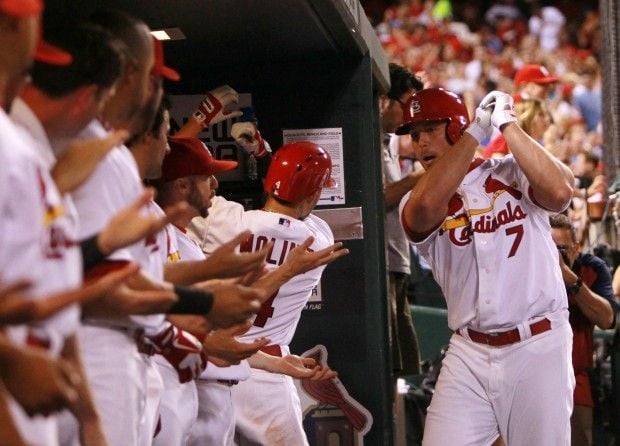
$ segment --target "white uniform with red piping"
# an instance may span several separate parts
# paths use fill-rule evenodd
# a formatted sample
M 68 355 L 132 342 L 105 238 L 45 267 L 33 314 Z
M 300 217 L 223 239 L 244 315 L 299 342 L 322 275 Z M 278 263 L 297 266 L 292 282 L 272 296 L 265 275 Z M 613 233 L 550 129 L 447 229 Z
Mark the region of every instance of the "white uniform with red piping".
M 474 162 L 449 203 L 448 215 L 440 226 L 425 239 L 416 243 L 423 257 L 429 262 L 447 300 L 449 327 L 459 333 L 452 336 L 427 417 L 424 438 L 424 445 L 465 444 L 491 444 L 499 433 L 509 445 L 570 445 L 570 419 L 574 381 L 571 362 L 572 332 L 568 322 L 567 298 L 559 267 L 558 252 L 550 236 L 549 212 L 535 203 L 528 180 L 512 156 L 501 159 Z M 407 194 L 401 203 L 401 215 L 407 199 Z
M 275 241 L 274 248 L 267 258 L 267 268 L 272 269 L 283 263 L 291 249 L 300 244 L 312 235 L 316 239 L 309 249 L 320 250 L 333 244 L 333 235 L 328 225 L 316 216 L 311 215 L 302 221 L 283 214 L 261 210 L 245 211 L 240 204 L 227 201 L 220 197 L 216 197 L 206 219 L 194 219 L 191 227 L 205 252 L 212 252 L 217 246 L 214 242 L 221 244 L 246 229 L 251 231 L 250 240 L 241 247 L 246 251 L 256 251 L 270 241 Z M 280 444 L 300 445 L 308 444 L 303 429 L 300 402 L 291 377 L 251 368 L 250 378 L 232 387 L 237 432 L 241 446 L 246 440 L 259 444 Z M 270 353 L 289 354 L 288 345 L 292 338 L 304 307 L 320 280 L 324 267 L 320 267 L 304 274 L 294 277 L 265 302 L 253 321 L 253 325 L 247 333 L 239 337 L 241 341 L 267 337 L 271 340 Z

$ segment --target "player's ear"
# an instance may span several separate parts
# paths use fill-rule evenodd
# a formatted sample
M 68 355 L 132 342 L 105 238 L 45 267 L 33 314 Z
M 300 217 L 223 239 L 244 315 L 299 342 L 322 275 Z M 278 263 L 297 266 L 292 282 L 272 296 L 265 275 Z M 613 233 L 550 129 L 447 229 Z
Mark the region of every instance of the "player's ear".
M 185 177 L 184 177 L 174 180 L 174 188 L 181 192 L 185 192 L 189 191 L 190 187 L 190 182 L 189 178 Z

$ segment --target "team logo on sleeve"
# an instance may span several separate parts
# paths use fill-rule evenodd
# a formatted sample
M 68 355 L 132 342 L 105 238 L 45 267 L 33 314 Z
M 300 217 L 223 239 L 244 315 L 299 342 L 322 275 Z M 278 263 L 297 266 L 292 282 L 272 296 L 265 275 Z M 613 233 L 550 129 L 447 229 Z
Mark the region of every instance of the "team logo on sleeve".
M 466 209 L 461 195 L 455 194 L 450 200 L 448 206 L 448 215 L 441 227 L 440 235 L 447 232 L 451 242 L 458 246 L 465 246 L 471 242 L 473 233 L 488 233 L 495 232 L 501 227 L 526 218 L 527 214 L 522 208 L 519 203 L 523 195 L 515 183 L 507 184 L 500 180 L 489 175 L 484 182 L 483 187 L 485 194 L 490 195 L 489 206 L 477 209 Z M 501 209 L 496 209 L 496 200 L 504 193 L 509 194 L 514 200 L 507 200 Z

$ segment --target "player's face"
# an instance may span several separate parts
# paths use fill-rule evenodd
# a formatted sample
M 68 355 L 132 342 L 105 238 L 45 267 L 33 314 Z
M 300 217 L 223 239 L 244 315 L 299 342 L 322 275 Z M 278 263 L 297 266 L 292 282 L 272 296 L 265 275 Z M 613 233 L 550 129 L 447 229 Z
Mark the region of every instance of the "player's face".
M 65 137 L 73 137 L 78 133 L 90 122 L 94 119 L 101 116 L 105 105 L 109 98 L 114 95 L 115 90 L 114 86 L 104 89 L 97 89 L 92 86 L 83 87 L 88 90 L 87 94 L 83 96 L 79 96 L 75 102 L 73 107 L 67 111 L 63 120 L 64 127 L 58 129 L 59 134 L 54 136 Z
M 9 111 L 13 100 L 17 97 L 23 86 L 28 79 L 38 35 L 39 23 L 39 17 L 25 17 L 27 18 L 14 19 L 14 26 L 6 26 L 2 28 L 4 33 L 0 38 L 4 41 L 2 45 L 3 61 L 2 65 L 6 75 L 5 96 L 2 106 Z
M 121 126 L 128 129 L 134 135 L 138 135 L 144 132 L 148 127 L 160 102 L 161 92 L 161 80 L 151 74 L 154 63 L 154 57 L 152 43 L 148 28 L 141 27 L 144 34 L 143 53 L 139 59 L 131 58 L 127 59 L 124 76 L 119 83 L 118 91 L 115 97 L 122 105 L 123 113 L 117 126 Z
M 533 82 L 529 82 L 525 87 L 523 91 L 528 97 L 538 99 L 545 101 L 555 86 L 555 84 L 538 84 Z
M 444 154 L 451 146 L 446 137 L 446 129 L 447 123 L 443 122 L 430 122 L 416 125 L 411 132 L 411 137 L 413 141 L 413 147 L 415 156 L 421 163 L 427 171 L 434 162 Z
M 150 148 L 152 155 L 149 160 L 149 166 L 146 173 L 147 178 L 151 178 L 155 179 L 160 177 L 163 160 L 166 154 L 170 152 L 170 148 L 167 140 L 167 136 L 170 129 L 169 114 L 166 109 L 163 114 L 163 118 L 162 123 L 159 128 L 157 134 L 149 138 L 150 142 Z
M 207 217 L 208 213 L 208 209 L 211 205 L 211 199 L 214 193 L 211 187 L 212 183 L 212 176 L 204 175 L 194 176 L 190 178 L 189 188 L 189 193 L 186 200 L 189 205 L 196 210 L 197 214 L 202 217 Z
M 303 220 L 313 211 L 317 204 L 320 198 L 321 192 L 321 188 L 313 194 L 308 197 L 301 202 L 299 208 L 299 214 L 298 219 Z
M 551 232 L 552 238 L 558 250 L 564 261 L 569 267 L 573 265 L 577 257 L 578 253 L 577 245 L 574 241 L 570 230 L 563 228 L 552 228 Z

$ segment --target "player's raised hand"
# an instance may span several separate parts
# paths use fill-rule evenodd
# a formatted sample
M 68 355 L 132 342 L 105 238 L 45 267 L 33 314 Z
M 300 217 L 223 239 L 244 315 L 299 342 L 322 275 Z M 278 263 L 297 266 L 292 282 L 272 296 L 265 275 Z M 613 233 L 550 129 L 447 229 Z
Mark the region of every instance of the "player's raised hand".
M 125 284 L 121 284 L 100 298 L 83 305 L 83 317 L 117 318 L 132 315 L 142 315 L 164 313 L 179 299 L 172 289 L 148 290 L 141 290 L 133 289 L 129 286 Z
M 243 323 L 234 325 L 228 328 L 217 329 L 210 332 L 207 337 L 203 340 L 203 345 L 209 356 L 209 360 L 213 362 L 220 367 L 238 364 L 243 360 L 248 358 L 256 353 L 263 347 L 269 344 L 270 340 L 266 338 L 262 337 L 249 342 L 242 342 L 237 340 L 235 336 L 240 336 L 249 330 L 252 324 L 247 321 Z M 222 361 L 217 362 L 216 358 Z
M 465 131 L 475 138 L 480 143 L 483 141 L 487 140 L 491 137 L 493 132 L 492 119 L 492 106 L 482 107 L 483 106 L 478 106 L 475 111 L 474 118 L 468 127 Z
M 98 163 L 115 147 L 121 144 L 128 138 L 129 134 L 126 130 L 118 130 L 108 134 L 105 138 L 100 139 L 96 138 L 72 141 L 65 152 L 60 156 L 52 170 L 51 174 L 60 192 L 65 193 L 73 191 L 89 178 L 94 171 Z
M 335 378 L 338 374 L 329 368 L 330 367 L 319 365 L 315 359 L 308 357 L 302 357 L 295 355 L 289 355 L 282 357 L 274 356 L 260 351 L 249 359 L 251 367 L 264 370 L 273 373 L 281 373 L 294 378 L 316 380 Z
M 0 437 L 6 445 L 13 446 L 28 446 L 26 442 L 23 439 L 14 422 L 7 402 L 9 397 L 7 392 L 1 382 L 0 384 Z
M 121 269 L 110 273 L 70 291 L 56 293 L 43 297 L 34 299 L 25 297 L 22 293 L 27 289 L 27 284 L 19 283 L 0 291 L 0 324 L 22 324 L 46 319 L 67 307 L 74 304 L 84 304 L 93 300 L 101 298 L 121 285 L 138 272 L 139 266 L 130 264 Z
M 265 300 L 265 292 L 261 290 L 243 285 L 233 280 L 221 280 L 223 281 L 210 282 L 206 287 L 201 283 L 201 288 L 207 289 L 213 293 L 213 304 L 207 318 L 215 327 L 222 328 L 230 327 L 235 324 L 243 323 L 259 311 L 261 302 Z
M 237 247 L 249 238 L 250 232 L 244 231 L 229 241 L 223 244 L 215 250 L 204 262 L 204 273 L 211 278 L 226 278 L 242 276 L 257 271 L 262 271 L 266 257 L 273 248 L 273 242 L 267 243 L 261 250 L 254 252 L 237 252 Z
M 295 275 L 304 273 L 313 269 L 330 263 L 348 254 L 349 250 L 343 247 L 342 242 L 338 242 L 318 251 L 314 251 L 308 250 L 314 241 L 314 237 L 310 236 L 303 243 L 291 250 L 282 266 L 287 266 L 291 271 Z
M 181 202 L 167 209 L 166 216 L 160 216 L 144 211 L 144 207 L 146 206 L 153 200 L 155 192 L 153 188 L 147 188 L 133 203 L 116 214 L 112 218 L 98 236 L 97 240 L 100 251 L 105 255 L 109 255 L 116 250 L 134 243 L 158 232 L 168 223 L 173 219 L 190 210 L 189 206 L 186 202 Z
M 480 104 L 480 108 L 488 108 L 492 109 L 491 121 L 494 127 L 495 127 L 501 131 L 504 125 L 514 122 L 518 122 L 514 108 L 514 101 L 511 95 L 498 91 L 492 91 L 483 98 Z
M 4 339 L 0 341 L 0 378 L 9 392 L 30 416 L 37 414 L 47 415 L 73 405 L 77 401 L 78 395 L 77 389 L 80 384 L 80 377 L 69 363 L 61 359 L 53 359 L 40 350 L 26 347 L 22 348 L 15 347 Z
M 247 153 L 252 155 L 256 158 L 261 158 L 267 155 L 271 150 L 269 143 L 263 139 L 255 123 L 251 122 L 239 122 L 232 125 L 231 130 L 231 135 L 237 144 L 244 149 Z
M 241 116 L 242 111 L 225 111 L 226 106 L 232 103 L 238 103 L 239 99 L 239 95 L 234 89 L 227 85 L 223 85 L 208 92 L 206 96 L 200 104 L 198 109 L 193 115 L 196 120 L 206 127 L 225 120 Z

